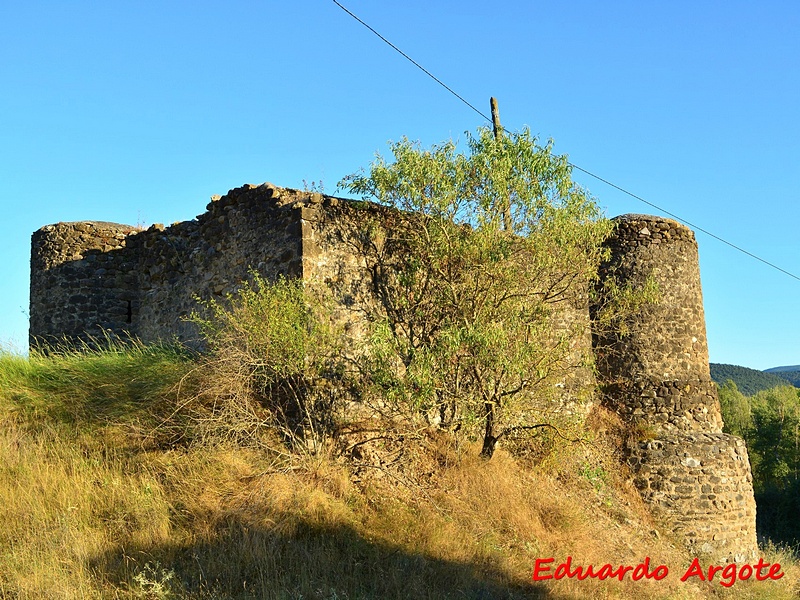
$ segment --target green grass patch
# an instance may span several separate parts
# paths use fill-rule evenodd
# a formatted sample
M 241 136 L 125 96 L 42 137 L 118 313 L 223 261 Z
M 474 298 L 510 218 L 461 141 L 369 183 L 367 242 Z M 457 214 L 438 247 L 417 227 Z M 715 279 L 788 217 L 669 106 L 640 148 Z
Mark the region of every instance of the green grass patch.
M 158 404 L 168 395 L 173 394 L 183 378 L 193 366 L 190 353 L 178 346 L 162 345 L 147 346 L 138 343 L 112 344 L 101 350 L 87 349 L 48 354 L 33 354 L 29 357 L 0 352 L 0 408 L 5 414 L 18 413 L 29 421 L 44 417 L 70 424 L 113 421 L 152 420 L 158 412 Z

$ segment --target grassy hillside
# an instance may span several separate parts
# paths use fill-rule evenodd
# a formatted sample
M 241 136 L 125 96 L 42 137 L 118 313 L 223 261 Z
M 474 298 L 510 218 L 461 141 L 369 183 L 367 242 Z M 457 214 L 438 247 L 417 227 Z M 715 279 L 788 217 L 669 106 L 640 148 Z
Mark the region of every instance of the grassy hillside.
M 719 385 L 723 385 L 730 380 L 735 383 L 739 391 L 750 397 L 760 391 L 767 390 L 787 384 L 787 380 L 781 374 L 766 372 L 734 365 L 710 363 L 711 378 Z
M 489 462 L 478 457 L 480 445 L 456 445 L 445 436 L 425 430 L 404 445 L 405 457 L 373 463 L 340 460 L 324 453 L 289 456 L 279 444 L 254 446 L 238 435 L 210 435 L 208 425 L 181 414 L 193 387 L 194 359 L 173 349 L 132 347 L 50 357 L 0 356 L 0 598 L 237 598 L 399 598 L 796 598 L 800 568 L 788 555 L 765 549 L 766 560 L 782 562 L 786 577 L 776 582 L 739 582 L 732 588 L 678 581 L 692 558 L 677 548 L 645 509 L 614 456 L 623 429 L 611 414 L 595 410 L 582 443 L 548 441 L 534 460 L 519 461 L 500 449 Z M 531 583 L 536 558 L 567 558 L 578 564 L 634 565 L 649 555 L 652 564 L 667 564 L 672 572 L 664 581 L 566 580 Z

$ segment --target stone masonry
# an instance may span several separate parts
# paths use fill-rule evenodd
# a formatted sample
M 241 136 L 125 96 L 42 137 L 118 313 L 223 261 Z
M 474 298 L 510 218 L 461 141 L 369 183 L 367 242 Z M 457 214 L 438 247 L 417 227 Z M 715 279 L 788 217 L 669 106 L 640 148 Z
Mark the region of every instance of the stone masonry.
M 137 231 L 133 227 L 111 223 L 93 221 L 48 225 L 35 232 L 32 237 L 30 317 L 31 346 L 36 347 L 39 342 L 48 341 L 57 344 L 87 339 L 89 335 L 102 335 L 103 331 L 123 331 L 133 326 L 139 291 L 138 262 L 126 247 Z
M 265 185 L 246 185 L 211 200 L 205 213 L 190 221 L 141 230 L 125 225 L 92 221 L 50 224 L 32 234 L 30 338 L 31 349 L 87 342 L 106 336 L 138 338 L 145 342 L 177 340 L 190 345 L 199 344 L 198 331 L 187 317 L 209 299 L 219 300 L 236 291 L 254 270 L 267 279 L 285 276 L 325 282 L 339 300 L 339 317 L 354 337 L 358 337 L 369 309 L 376 301 L 363 235 L 364 223 L 391 223 L 399 214 L 375 205 Z M 628 461 L 636 486 L 657 515 L 694 551 L 721 560 L 743 560 L 755 554 L 755 509 L 747 451 L 741 439 L 721 433 L 722 421 L 714 385 L 710 380 L 696 243 L 691 230 L 671 220 L 641 215 L 618 216 L 616 232 L 607 242 L 612 256 L 599 275 L 639 288 L 650 277 L 658 283 L 660 301 L 644 307 L 624 328 L 589 335 L 590 304 L 564 306 L 556 323 L 586 323 L 586 333 L 575 355 L 594 353 L 605 403 L 640 429 L 642 440 L 628 448 Z M 584 414 L 592 402 L 580 391 L 595 384 L 590 372 L 573 368 L 571 381 L 562 382 L 562 409 Z
M 693 232 L 675 221 L 644 215 L 626 215 L 616 218 L 616 233 L 607 241 L 612 255 L 602 269 L 601 277 L 615 277 L 617 282 L 641 288 L 649 277 L 657 282 L 659 302 L 645 306 L 622 327 L 596 334 L 594 341 L 599 379 L 604 392 L 603 402 L 638 428 L 641 440 L 629 446 L 627 461 L 641 495 L 695 554 L 739 562 L 752 558 L 757 550 L 755 531 L 755 506 L 748 452 L 742 439 L 722 433 L 722 419 L 715 387 L 710 377 L 697 248 Z

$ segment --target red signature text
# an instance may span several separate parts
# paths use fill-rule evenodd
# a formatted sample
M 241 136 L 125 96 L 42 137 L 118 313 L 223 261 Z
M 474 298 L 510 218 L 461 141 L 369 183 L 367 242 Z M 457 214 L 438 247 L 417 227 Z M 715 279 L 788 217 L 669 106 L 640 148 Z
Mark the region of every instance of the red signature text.
M 536 559 L 535 565 L 532 577 L 533 581 L 541 581 L 550 579 L 575 578 L 582 580 L 589 578 L 604 580 L 610 578 L 615 578 L 622 582 L 628 573 L 631 580 L 636 581 L 643 579 L 661 580 L 667 576 L 669 571 L 666 565 L 659 565 L 651 570 L 650 565 L 650 558 L 646 557 L 644 561 L 634 566 L 604 564 L 598 567 L 592 565 L 572 567 L 572 557 L 568 556 L 565 561 L 552 568 L 553 558 Z
M 666 565 L 651 566 L 649 556 L 636 565 L 618 565 L 604 564 L 600 566 L 588 565 L 572 565 L 572 556 L 568 556 L 565 561 L 554 565 L 555 558 L 540 558 L 536 559 L 532 577 L 533 581 L 559 580 L 565 578 L 583 580 L 591 578 L 600 580 L 611 579 L 624 580 L 627 575 L 631 581 L 650 580 L 660 581 L 668 576 L 669 570 Z M 738 581 L 753 578 L 758 581 L 777 580 L 784 576 L 779 563 L 770 563 L 761 558 L 755 564 L 745 564 L 709 565 L 705 570 L 701 565 L 699 559 L 695 558 L 680 579 L 683 583 L 694 578 L 701 581 L 713 582 L 717 581 L 722 586 L 728 588 L 732 586 Z
M 758 562 L 752 565 L 748 564 L 739 565 L 731 563 L 724 566 L 718 565 L 710 565 L 705 572 L 700 565 L 699 559 L 695 558 L 680 580 L 684 582 L 694 577 L 702 581 L 714 581 L 715 574 L 720 573 L 720 585 L 724 587 L 732 587 L 737 580 L 747 580 L 754 576 L 757 581 L 764 581 L 769 579 L 776 580 L 782 578 L 784 574 L 779 563 L 769 563 L 760 558 Z

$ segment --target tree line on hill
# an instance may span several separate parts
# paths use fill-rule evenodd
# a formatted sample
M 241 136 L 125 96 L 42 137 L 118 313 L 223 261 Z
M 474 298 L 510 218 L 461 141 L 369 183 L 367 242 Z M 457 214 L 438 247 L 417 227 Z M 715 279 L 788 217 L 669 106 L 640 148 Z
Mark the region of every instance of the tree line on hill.
M 796 387 L 800 387 L 800 366 L 792 366 L 790 367 L 783 367 L 765 370 L 765 372 L 777 375 L 783 378 Z
M 745 395 L 732 379 L 719 386 L 719 396 L 724 422 L 724 431 L 744 438 L 747 444 L 753 475 L 753 481 L 757 507 L 757 528 L 759 535 L 777 542 L 793 545 L 800 543 L 800 454 L 800 389 L 793 387 L 786 381 L 775 387 L 759 391 L 752 395 Z
M 710 368 L 711 379 L 719 385 L 723 385 L 729 380 L 735 383 L 739 391 L 748 396 L 752 396 L 758 392 L 789 384 L 800 388 L 800 371 L 762 371 L 735 365 L 711 363 Z

